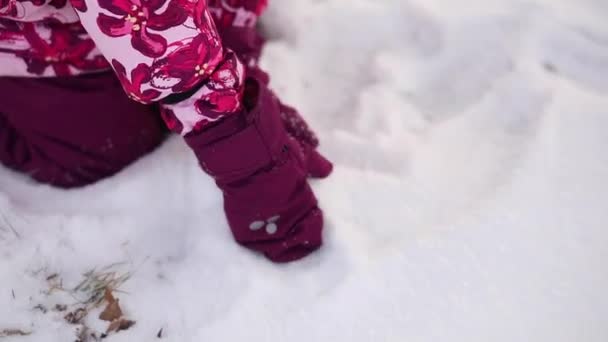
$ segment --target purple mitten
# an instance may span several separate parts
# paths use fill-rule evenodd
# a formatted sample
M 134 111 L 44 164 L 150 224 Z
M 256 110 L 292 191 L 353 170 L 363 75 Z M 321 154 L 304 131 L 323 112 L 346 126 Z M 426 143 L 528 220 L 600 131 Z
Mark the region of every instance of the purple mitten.
M 268 74 L 259 68 L 258 62 L 265 40 L 256 29 L 255 25 L 239 27 L 234 25 L 231 20 L 222 20 L 216 17 L 218 29 L 224 45 L 234 51 L 237 55 L 245 64 L 249 75 L 257 79 L 266 86 L 268 86 L 270 79 Z M 319 144 L 318 138 L 298 112 L 297 110 L 290 106 L 284 104 L 278 99 L 281 114 L 281 118 L 288 133 L 298 141 L 305 156 L 309 176 L 316 178 L 324 178 L 330 175 L 333 168 L 332 164 L 315 150 Z M 265 7 L 265 1 L 253 1 L 248 5 L 255 6 Z
M 275 262 L 288 262 L 302 258 L 320 247 L 322 243 L 323 216 L 316 199 L 308 183 L 305 157 L 299 143 L 288 135 L 281 120 L 279 103 L 265 85 L 254 78 L 249 78 L 245 96 L 246 108 L 243 113 L 230 116 L 199 133 L 186 135 L 185 140 L 195 153 L 203 169 L 213 177 L 224 195 L 224 206 L 230 227 L 237 242 L 251 249 L 264 253 L 266 257 Z
M 317 151 L 319 141 L 316 135 L 304 120 L 294 108 L 283 104 L 279 101 L 281 112 L 281 117 L 288 134 L 296 140 L 301 148 L 305 163 L 310 177 L 317 178 L 325 178 L 329 176 L 333 169 L 333 164 Z
M 315 133 L 311 129 L 295 108 L 284 104 L 272 93 L 279 104 L 281 120 L 288 134 L 298 142 L 303 155 L 305 166 L 309 176 L 315 178 L 325 178 L 329 176 L 333 169 L 332 163 L 320 154 L 316 149 L 319 145 L 319 141 Z M 267 88 L 269 81 L 269 75 L 258 67 L 250 67 L 248 70 L 248 75 L 255 78 Z

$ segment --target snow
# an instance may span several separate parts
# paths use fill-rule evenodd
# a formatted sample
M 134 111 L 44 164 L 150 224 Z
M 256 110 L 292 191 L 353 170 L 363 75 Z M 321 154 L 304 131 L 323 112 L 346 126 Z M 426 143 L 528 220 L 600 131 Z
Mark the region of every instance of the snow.
M 161 327 L 167 341 L 561 341 L 608 342 L 608 57 L 608 2 L 601 0 L 453 0 L 275 0 L 263 21 L 271 39 L 262 62 L 273 76 L 273 87 L 286 100 L 302 110 L 323 139 L 322 150 L 337 163 L 332 178 L 313 184 L 326 214 L 326 244 L 321 252 L 295 265 L 277 266 L 237 246 L 231 239 L 222 210 L 221 199 L 211 180 L 202 174 L 185 145 L 176 137 L 117 176 L 81 190 L 63 191 L 37 185 L 5 169 L 0 169 L 0 210 L 17 233 L 0 229 L 0 328 L 22 328 L 34 334 L 4 341 L 74 341 L 74 328 L 63 321 L 61 314 L 31 310 L 39 303 L 49 306 L 71 300 L 60 293 L 47 296 L 47 275 L 59 273 L 65 285 L 76 285 L 88 269 L 126 261 L 120 269 L 134 273 L 121 289 L 121 306 L 138 325 L 110 337 L 109 341 L 152 341 Z

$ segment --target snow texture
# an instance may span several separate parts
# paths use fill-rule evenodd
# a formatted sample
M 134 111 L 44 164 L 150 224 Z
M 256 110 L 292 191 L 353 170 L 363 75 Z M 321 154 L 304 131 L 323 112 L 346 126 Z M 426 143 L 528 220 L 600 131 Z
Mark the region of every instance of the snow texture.
M 331 179 L 313 183 L 327 217 L 324 250 L 301 262 L 280 267 L 235 245 L 222 212 L 221 196 L 210 178 L 202 174 L 187 147 L 176 137 L 114 178 L 80 190 L 63 191 L 37 185 L 5 169 L 0 169 L 0 211 L 15 231 L 0 222 L 0 328 L 21 328 L 35 332 L 31 336 L 6 338 L 6 342 L 73 342 L 75 329 L 65 323 L 60 315 L 32 310 L 34 304 L 52 305 L 67 298 L 42 295 L 48 274 L 59 273 L 65 284 L 76 284 L 87 269 L 125 261 L 124 270 L 135 272 L 122 289 L 121 306 L 138 325 L 109 338 L 111 342 L 152 341 L 161 327 L 166 341 L 487 341 L 608 342 L 608 86 L 608 3 L 604 0 L 380 0 L 274 0 L 264 19 L 264 28 L 271 39 L 261 62 L 273 75 L 272 87 L 287 101 L 301 109 L 322 137 L 322 150 L 338 164 Z

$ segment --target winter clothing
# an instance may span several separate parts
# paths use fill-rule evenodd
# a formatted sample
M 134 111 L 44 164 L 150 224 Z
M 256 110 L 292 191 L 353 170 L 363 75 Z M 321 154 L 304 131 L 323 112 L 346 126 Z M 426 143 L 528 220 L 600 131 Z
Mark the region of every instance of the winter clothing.
M 158 102 L 174 94 L 187 93 L 198 87 L 203 88 L 191 102 L 193 106 L 184 117 L 180 116 L 184 111 L 175 111 L 181 130 L 176 132 L 184 135 L 195 129 L 199 130 L 208 124 L 240 110 L 242 91 L 243 66 L 235 54 L 223 47 L 214 24 L 210 9 L 204 0 L 70 0 L 0 0 L 0 76 L 69 76 L 106 70 L 114 68 L 127 94 L 135 100 L 144 103 Z M 255 1 L 257 13 L 246 10 L 244 5 L 238 6 L 233 21 L 242 25 L 253 25 L 265 1 Z M 221 17 L 227 17 L 228 11 L 221 6 L 212 10 Z M 220 1 L 223 6 L 235 1 Z M 241 0 L 245 5 L 252 0 Z M 204 82 L 211 78 L 214 82 Z
M 324 159 L 311 158 L 296 139 L 288 134 L 281 120 L 279 102 L 265 85 L 254 78 L 248 78 L 246 98 L 252 101 L 242 113 L 225 119 L 212 128 L 195 135 L 186 136 L 186 141 L 196 154 L 203 169 L 213 177 L 223 193 L 226 214 L 235 239 L 246 247 L 262 252 L 270 259 L 277 262 L 285 262 L 301 258 L 320 246 L 323 217 L 306 179 L 309 174 L 324 177 L 331 171 L 331 164 Z M 241 158 L 230 157 L 243 152 Z
M 63 78 L 0 78 L 0 93 L 2 97 L 0 104 L 0 162 L 14 169 L 28 174 L 38 181 L 64 187 L 83 186 L 114 174 L 130 163 L 158 146 L 165 135 L 165 129 L 155 106 L 145 105 L 132 101 L 125 95 L 116 77 L 111 73 L 104 73 Z
M 276 262 L 286 262 L 302 258 L 322 245 L 323 216 L 307 181 L 308 177 L 328 177 L 333 166 L 315 150 L 319 141 L 295 109 L 282 104 L 268 88 L 268 75 L 256 66 L 264 41 L 255 30 L 256 19 L 266 4 L 265 0 L 175 0 L 71 0 L 71 5 L 59 0 L 27 0 L 0 0 L 0 15 L 11 19 L 0 19 L 0 61 L 0 75 L 67 76 L 48 78 L 0 77 L 0 93 L 4 97 L 0 103 L 0 161 L 12 168 L 29 173 L 37 180 L 63 187 L 84 185 L 115 173 L 159 144 L 164 136 L 157 119 L 160 115 L 172 131 L 182 134 L 205 172 L 212 176 L 223 193 L 225 213 L 236 241 Z M 137 104 L 118 91 L 119 84 L 131 99 L 147 104 Z M 118 78 L 102 71 L 110 65 Z

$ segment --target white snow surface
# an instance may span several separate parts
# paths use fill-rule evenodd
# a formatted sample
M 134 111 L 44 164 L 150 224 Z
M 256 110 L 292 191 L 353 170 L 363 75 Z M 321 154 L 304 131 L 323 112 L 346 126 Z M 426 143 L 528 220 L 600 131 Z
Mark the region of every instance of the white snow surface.
M 299 107 L 322 138 L 322 149 L 337 165 L 331 179 L 312 182 L 326 215 L 325 246 L 320 252 L 294 265 L 275 265 L 233 243 L 223 213 L 220 194 L 209 177 L 202 173 L 188 148 L 177 136 L 115 177 L 83 189 L 64 191 L 35 184 L 5 169 L 0 170 L 0 210 L 16 231 L 0 230 L 0 328 L 20 328 L 34 332 L 31 336 L 4 338 L 8 342 L 73 342 L 75 330 L 56 313 L 43 314 L 31 308 L 39 302 L 50 306 L 67 298 L 43 295 L 48 274 L 59 273 L 66 285 L 76 285 L 86 270 L 122 261 L 133 276 L 121 289 L 121 306 L 138 325 L 107 339 L 112 342 L 153 341 L 161 327 L 166 341 L 461 341 L 608 342 L 608 19 L 608 3 L 604 0 L 274 0 L 263 21 L 270 40 L 262 61 L 273 77 L 272 86 L 288 102 Z

